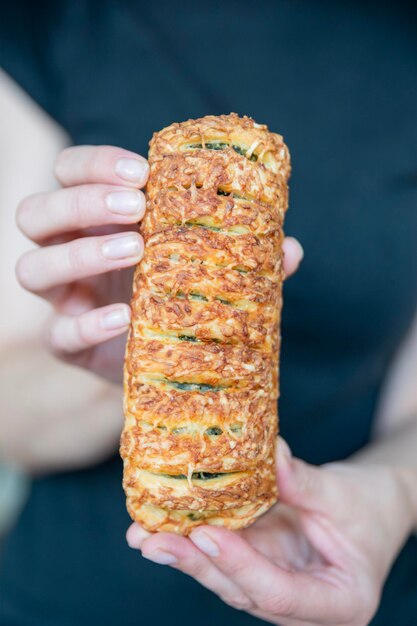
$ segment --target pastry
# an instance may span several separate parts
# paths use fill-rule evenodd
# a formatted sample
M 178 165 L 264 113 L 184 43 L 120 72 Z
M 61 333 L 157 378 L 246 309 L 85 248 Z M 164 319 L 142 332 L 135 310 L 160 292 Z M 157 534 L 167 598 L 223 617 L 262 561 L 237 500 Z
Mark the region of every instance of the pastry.
M 187 534 L 198 524 L 218 524 L 232 529 L 245 528 L 277 500 L 274 459 L 277 430 L 278 369 L 283 272 L 283 221 L 288 202 L 289 154 L 281 136 L 270 132 L 266 126 L 232 113 L 173 124 L 152 136 L 149 153 L 150 177 L 146 188 L 147 210 L 140 229 L 145 242 L 145 253 L 134 274 L 131 323 L 126 350 L 124 381 L 125 424 L 121 440 L 127 508 L 132 518 L 148 530 Z

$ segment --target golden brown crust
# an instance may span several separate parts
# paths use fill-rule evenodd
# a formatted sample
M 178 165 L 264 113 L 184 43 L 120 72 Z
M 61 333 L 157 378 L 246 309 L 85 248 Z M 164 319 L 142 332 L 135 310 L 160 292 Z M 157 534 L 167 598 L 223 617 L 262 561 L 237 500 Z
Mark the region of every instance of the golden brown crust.
M 227 395 L 223 392 L 199 394 L 192 392 L 180 392 L 174 389 L 162 392 L 153 385 L 141 385 L 132 389 L 126 419 L 126 426 L 122 440 L 125 456 L 140 459 L 140 468 L 174 474 L 179 464 L 183 467 L 193 467 L 195 471 L 204 471 L 209 467 L 214 472 L 241 471 L 252 468 L 267 458 L 276 436 L 276 424 L 270 419 L 275 410 L 276 400 L 270 398 L 268 402 L 259 401 L 266 395 L 263 389 L 236 391 Z M 189 409 L 184 416 L 184 403 Z M 136 415 L 141 415 L 141 420 L 136 419 Z
M 158 340 L 143 340 L 132 332 L 129 341 L 130 345 L 129 350 L 131 357 L 127 365 L 128 373 L 132 376 L 132 381 L 148 382 L 169 381 L 181 384 L 199 384 L 216 388 L 216 393 L 222 390 L 239 389 L 248 387 L 264 389 L 268 393 L 273 393 L 273 371 L 270 366 L 270 355 L 250 348 L 223 343 L 179 341 L 173 344 Z
M 204 223 L 216 227 L 221 227 L 224 232 L 251 232 L 260 235 L 267 235 L 276 232 L 277 211 L 281 210 L 278 203 L 269 205 L 254 200 L 248 196 L 246 198 L 237 194 L 220 195 L 216 189 L 192 186 L 187 189 L 179 185 L 178 187 L 162 189 L 160 194 L 155 198 L 156 210 L 148 210 L 145 223 L 146 228 L 145 232 L 154 233 L 162 227 L 170 227 L 174 225 L 183 225 L 187 223 Z M 287 187 L 281 182 L 278 193 L 284 199 L 287 195 Z M 163 206 L 165 211 L 159 211 L 159 205 Z M 262 211 L 258 210 L 262 205 Z
M 187 474 L 181 478 L 169 476 L 160 472 L 156 473 L 137 468 L 135 461 L 127 458 L 124 475 L 124 487 L 128 496 L 136 498 L 138 502 L 148 502 L 162 508 L 184 509 L 200 511 L 205 509 L 212 510 L 219 510 L 241 506 L 249 503 L 255 499 L 260 500 L 274 489 L 275 482 L 271 458 L 251 470 L 221 474 L 215 478 L 209 479 L 187 478 Z
M 145 255 L 135 272 L 132 319 L 126 351 L 125 372 L 125 426 L 121 441 L 121 454 L 124 460 L 124 485 L 130 515 L 148 529 L 188 534 L 195 525 L 210 523 L 237 529 L 248 525 L 277 499 L 274 471 L 274 444 L 277 432 L 279 324 L 281 306 L 283 221 L 288 202 L 289 153 L 281 137 L 249 118 L 232 114 L 177 123 L 155 134 L 150 144 L 149 160 L 151 171 L 147 189 L 147 212 L 140 229 L 146 242 Z
M 127 498 L 127 508 L 131 518 L 152 532 L 170 532 L 179 534 L 188 535 L 194 527 L 202 524 L 221 525 L 233 530 L 237 530 L 248 526 L 271 507 L 277 499 L 275 493 L 258 502 L 254 501 L 246 505 L 228 509 L 218 510 L 206 510 L 202 513 L 189 510 L 164 509 L 148 503 L 142 503 L 133 498 Z
M 226 343 L 245 344 L 252 347 L 263 347 L 267 350 L 272 338 L 267 335 L 267 329 L 273 320 L 275 310 L 273 306 L 265 307 L 254 305 L 248 310 L 242 310 L 236 306 L 225 304 L 215 300 L 205 302 L 181 301 L 171 296 L 157 296 L 143 290 L 138 292 L 138 296 L 135 301 L 137 309 L 141 316 L 141 322 L 136 330 L 143 336 L 149 336 L 156 331 L 160 330 L 166 335 L 171 337 L 192 336 L 199 340 L 214 340 Z M 227 323 L 221 324 L 218 320 L 223 320 L 227 315 Z

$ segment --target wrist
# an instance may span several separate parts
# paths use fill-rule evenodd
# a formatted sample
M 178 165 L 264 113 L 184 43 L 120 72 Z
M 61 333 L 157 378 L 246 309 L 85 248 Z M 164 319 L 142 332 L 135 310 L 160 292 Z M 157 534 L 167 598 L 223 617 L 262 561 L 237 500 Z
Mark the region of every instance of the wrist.
M 394 467 L 392 470 L 394 474 L 394 479 L 398 485 L 398 489 L 404 508 L 404 513 L 408 522 L 408 530 L 407 534 L 417 531 L 417 469 L 413 468 Z
M 376 483 L 374 487 L 380 495 L 379 500 L 383 503 L 384 513 L 388 520 L 394 519 L 400 532 L 407 536 L 417 528 L 417 469 L 413 467 L 405 467 L 401 465 L 393 464 L 385 464 L 374 462 L 365 458 L 362 457 L 349 459 L 349 464 L 353 466 L 358 467 L 376 474 Z
M 380 468 L 381 476 L 379 500 L 381 505 L 377 522 L 382 527 L 382 541 L 380 545 L 380 552 L 376 561 L 381 565 L 380 571 L 385 579 L 400 551 L 410 535 L 413 527 L 413 517 L 407 472 L 401 468 L 397 467 L 386 466 Z
M 360 490 L 365 501 L 364 519 L 368 519 L 366 525 L 368 529 L 363 537 L 363 551 L 367 553 L 380 576 L 384 579 L 403 545 L 415 526 L 415 515 L 416 503 L 414 503 L 416 478 L 414 469 L 382 464 L 367 463 L 362 459 L 358 463 L 356 459 L 348 463 L 351 467 L 355 467 L 360 472 L 355 478 L 355 482 L 360 484 Z

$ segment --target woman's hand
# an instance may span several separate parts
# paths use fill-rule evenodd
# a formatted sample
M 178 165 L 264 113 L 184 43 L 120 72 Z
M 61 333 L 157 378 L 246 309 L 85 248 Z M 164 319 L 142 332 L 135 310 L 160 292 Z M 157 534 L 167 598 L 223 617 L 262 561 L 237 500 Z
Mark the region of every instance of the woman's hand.
M 107 146 L 83 146 L 65 149 L 57 160 L 55 173 L 63 189 L 54 192 L 37 194 L 24 199 L 18 207 L 17 222 L 24 234 L 40 246 L 24 254 L 18 261 L 16 273 L 22 286 L 51 302 L 54 312 L 46 327 L 46 340 L 51 350 L 63 359 L 87 368 L 111 380 L 119 382 L 121 377 L 126 332 L 130 321 L 130 308 L 128 304 L 131 295 L 133 268 L 143 256 L 143 241 L 136 228 L 145 211 L 145 197 L 141 189 L 145 186 L 149 172 L 148 163 L 143 157 L 120 148 Z M 302 257 L 302 248 L 296 240 L 287 237 L 284 243 L 286 275 L 295 272 Z
M 23 233 L 41 247 L 24 254 L 18 261 L 16 272 L 22 286 L 51 302 L 54 312 L 46 328 L 46 340 L 51 350 L 62 358 L 82 365 L 112 380 L 120 380 L 124 341 L 120 336 L 125 332 L 129 324 L 130 312 L 127 302 L 131 291 L 132 268 L 143 256 L 143 241 L 137 231 L 136 224 L 143 216 L 145 209 L 145 198 L 142 190 L 148 178 L 149 166 L 143 157 L 119 148 L 83 146 L 66 149 L 59 155 L 55 168 L 56 176 L 63 188 L 57 191 L 33 195 L 23 200 L 18 207 L 17 222 Z
M 278 483 L 280 491 L 280 502 L 248 529 L 235 533 L 219 527 L 202 526 L 195 529 L 188 538 L 165 533 L 151 535 L 134 523 L 128 531 L 127 537 L 130 547 L 141 549 L 143 556 L 157 563 L 170 565 L 190 575 L 233 607 L 245 610 L 260 618 L 281 626 L 330 625 L 366 626 L 375 612 L 386 575 L 401 546 L 411 529 L 412 516 L 405 486 L 408 477 L 403 477 L 400 471 L 377 466 L 361 467 L 346 463 L 314 467 L 292 457 L 287 445 L 281 439 L 278 448 Z

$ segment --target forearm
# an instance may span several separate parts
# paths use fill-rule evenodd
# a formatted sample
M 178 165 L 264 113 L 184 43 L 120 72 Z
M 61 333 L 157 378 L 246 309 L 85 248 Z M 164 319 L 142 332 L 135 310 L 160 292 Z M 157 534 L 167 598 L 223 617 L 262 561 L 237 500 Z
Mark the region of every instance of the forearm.
M 411 418 L 403 421 L 399 427 L 390 429 L 390 431 L 378 436 L 367 446 L 351 457 L 351 461 L 355 464 L 363 466 L 380 466 L 388 470 L 398 491 L 394 496 L 394 500 L 391 504 L 387 495 L 387 515 L 395 518 L 400 526 L 400 515 L 407 528 L 408 524 L 411 531 L 417 531 L 417 418 Z M 384 491 L 384 485 L 380 485 L 380 490 Z
M 382 435 L 377 435 L 370 444 L 355 454 L 354 458 L 357 462 L 366 463 L 387 463 L 393 466 L 411 470 L 417 473 L 417 414 L 402 422 L 398 427 L 394 427 Z
M 49 355 L 40 344 L 35 343 L 5 346 L 0 350 L 2 413 L 0 424 L 0 457 L 6 462 L 31 473 L 40 473 L 86 466 L 104 458 L 117 449 L 119 435 L 122 425 L 122 413 L 120 403 L 120 389 L 85 372 L 61 363 Z
M 372 442 L 365 448 L 353 456 L 352 461 L 363 466 L 378 465 L 389 469 L 396 478 L 398 485 L 398 493 L 405 493 L 404 500 L 410 512 L 412 528 L 417 530 L 417 387 L 416 383 L 417 361 L 417 311 L 415 318 L 387 374 L 385 383 L 380 396 L 379 404 L 377 408 Z

